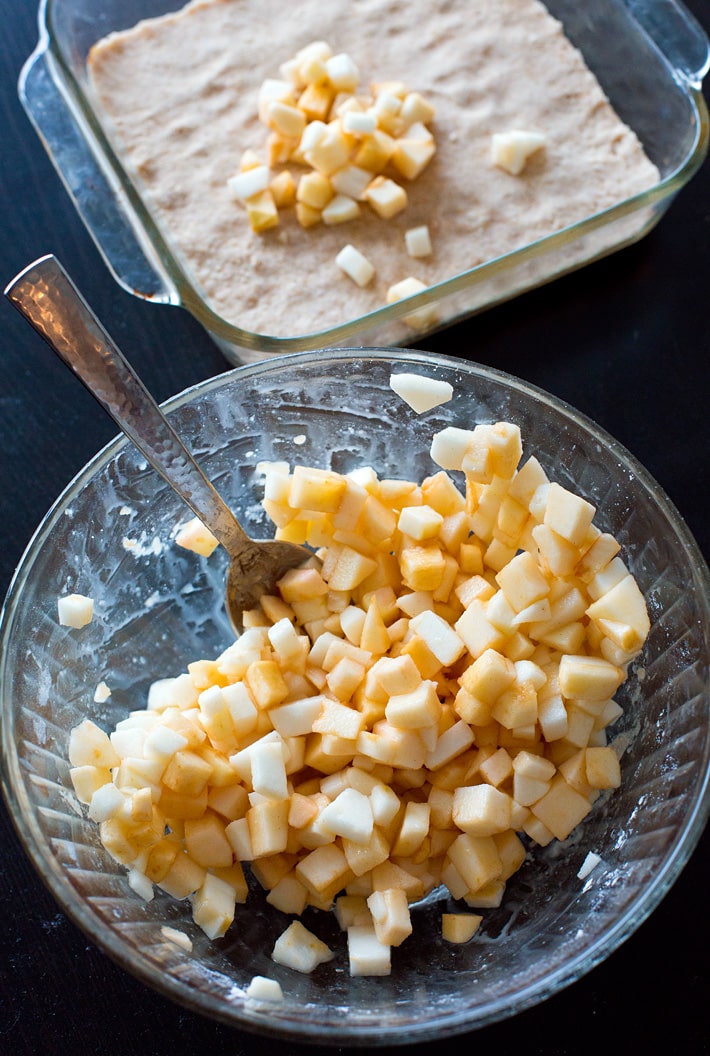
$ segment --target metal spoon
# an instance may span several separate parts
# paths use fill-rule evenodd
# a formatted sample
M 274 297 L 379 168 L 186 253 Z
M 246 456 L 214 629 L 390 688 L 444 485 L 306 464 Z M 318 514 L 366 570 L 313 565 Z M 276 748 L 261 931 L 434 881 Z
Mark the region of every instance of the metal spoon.
M 211 484 L 169 422 L 84 299 L 57 259 L 49 254 L 32 263 L 10 282 L 4 294 L 80 380 L 152 465 L 218 539 L 230 557 L 225 598 L 228 614 L 237 633 L 243 628 L 243 612 L 255 607 L 262 595 L 274 592 L 276 582 L 290 569 L 302 565 L 312 554 L 306 548 L 286 542 L 252 540 Z

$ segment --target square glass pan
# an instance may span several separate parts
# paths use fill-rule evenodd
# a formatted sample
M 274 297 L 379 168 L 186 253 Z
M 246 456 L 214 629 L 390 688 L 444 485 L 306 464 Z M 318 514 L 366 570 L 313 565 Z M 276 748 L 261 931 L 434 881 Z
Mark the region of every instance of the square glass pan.
M 91 45 L 107 34 L 184 6 L 181 0 L 42 0 L 39 12 L 39 42 L 20 74 L 19 96 L 76 207 L 116 280 L 127 290 L 144 299 L 183 306 L 203 324 L 232 363 L 247 362 L 274 354 L 341 345 L 404 345 L 423 336 L 402 318 L 418 307 L 436 306 L 440 328 L 564 274 L 641 238 L 657 223 L 678 191 L 691 179 L 708 153 L 708 115 L 700 87 L 710 61 L 708 36 L 679 0 L 596 0 L 592 6 L 575 0 L 545 0 L 550 13 L 562 22 L 566 35 L 580 50 L 621 119 L 635 131 L 662 177 L 655 186 L 553 234 L 434 285 L 404 303 L 389 305 L 333 328 L 285 338 L 250 332 L 220 317 L 204 299 L 109 143 L 88 94 L 86 60 Z

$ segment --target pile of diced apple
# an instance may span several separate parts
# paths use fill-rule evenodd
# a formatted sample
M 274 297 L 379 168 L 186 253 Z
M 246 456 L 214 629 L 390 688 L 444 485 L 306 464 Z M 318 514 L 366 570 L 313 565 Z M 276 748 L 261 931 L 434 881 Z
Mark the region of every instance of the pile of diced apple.
M 400 180 L 415 180 L 435 155 L 435 140 L 428 126 L 435 114 L 432 105 L 417 92 L 409 91 L 402 82 L 381 82 L 364 91 L 359 88 L 359 69 L 347 53 L 334 54 L 327 42 L 315 40 L 282 65 L 279 78 L 267 78 L 259 88 L 258 117 L 268 128 L 265 160 L 250 149 L 242 156 L 239 172 L 227 181 L 232 195 L 245 206 L 252 230 L 260 233 L 278 225 L 280 209 L 294 207 L 299 224 L 307 228 L 318 224 L 337 225 L 358 217 L 364 204 L 382 219 L 388 219 L 407 207 L 407 191 Z M 298 166 L 296 176 L 289 166 Z
M 334 911 L 347 937 L 352 974 L 388 974 L 392 953 L 413 931 L 409 905 L 444 884 L 463 912 L 443 915 L 443 936 L 465 942 L 481 922 L 476 910 L 499 906 L 508 879 L 524 862 L 527 839 L 539 845 L 568 838 L 602 792 L 621 783 L 619 755 L 606 730 L 623 712 L 613 698 L 650 631 L 645 601 L 612 536 L 595 527 L 593 505 L 550 479 L 534 456 L 522 463 L 522 442 L 518 426 L 503 422 L 438 432 L 430 449 L 437 471 L 420 482 L 379 478 L 371 466 L 347 473 L 272 462 L 265 469 L 264 507 L 276 526 L 276 537 L 310 545 L 315 553 L 308 565 L 288 572 L 258 609 L 244 614 L 245 632 L 216 659 L 197 660 L 182 673 L 153 684 L 146 709 L 133 712 L 109 735 L 87 720 L 72 732 L 69 752 L 73 784 L 113 858 L 127 867 L 130 885 L 147 900 L 155 885 L 178 899 L 191 899 L 195 922 L 211 937 L 223 936 L 248 893 L 242 865 L 247 864 L 274 908 L 297 918 L 309 907 Z M 296 918 L 276 945 L 273 959 L 302 971 L 311 971 L 332 953 Z

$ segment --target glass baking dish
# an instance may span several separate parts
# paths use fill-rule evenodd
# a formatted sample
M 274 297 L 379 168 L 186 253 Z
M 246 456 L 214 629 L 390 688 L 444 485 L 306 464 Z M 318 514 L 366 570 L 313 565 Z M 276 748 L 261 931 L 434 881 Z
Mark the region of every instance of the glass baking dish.
M 679 0 L 596 0 L 592 6 L 573 0 L 545 0 L 550 13 L 562 22 L 567 37 L 578 47 L 620 118 L 634 130 L 662 177 L 653 187 L 543 238 L 446 279 L 403 302 L 387 305 L 341 325 L 282 338 L 253 332 L 227 321 L 209 306 L 170 241 L 170 234 L 159 225 L 112 147 L 90 100 L 86 64 L 89 48 L 108 33 L 184 6 L 180 0 L 42 0 L 39 12 L 39 42 L 20 74 L 19 95 L 63 182 L 114 277 L 128 291 L 146 300 L 183 306 L 203 324 L 231 363 L 248 362 L 275 354 L 341 345 L 405 345 L 431 331 L 414 330 L 406 318 L 419 308 L 436 307 L 437 330 L 555 278 L 640 239 L 657 223 L 679 190 L 690 180 L 705 158 L 708 145 L 708 112 L 700 89 L 709 64 L 710 43 L 704 31 Z

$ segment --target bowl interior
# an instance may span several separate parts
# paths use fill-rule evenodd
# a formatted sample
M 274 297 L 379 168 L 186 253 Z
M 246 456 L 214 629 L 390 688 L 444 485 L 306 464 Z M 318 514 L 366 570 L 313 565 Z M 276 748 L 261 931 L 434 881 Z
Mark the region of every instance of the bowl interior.
M 592 424 L 545 394 L 492 370 L 432 355 L 367 350 L 300 355 L 237 370 L 205 383 L 171 402 L 173 422 L 253 536 L 267 537 L 271 530 L 260 506 L 260 460 L 282 460 L 344 471 L 371 464 L 380 476 L 419 479 L 436 470 L 428 455 L 432 433 L 445 426 L 508 419 L 520 424 L 526 456 L 534 452 L 553 479 L 580 492 L 598 507 L 597 525 L 615 534 L 648 600 L 653 624 L 649 640 L 618 700 L 626 711 L 614 729 L 628 744 L 622 759 L 622 788 L 601 798 L 585 821 L 565 843 L 532 849 L 524 866 L 510 881 L 501 908 L 487 911 L 476 941 L 457 947 L 440 938 L 440 915 L 447 902 L 432 896 L 413 911 L 414 938 L 394 951 L 390 978 L 350 978 L 344 940 L 332 915 L 310 910 L 303 921 L 336 951 L 335 959 L 307 977 L 273 964 L 269 952 L 290 919 L 270 907 L 255 888 L 224 939 L 211 943 L 191 921 L 190 907 L 160 893 L 146 904 L 129 887 L 123 870 L 106 854 L 72 790 L 66 757 L 69 729 L 88 715 L 108 730 L 131 710 L 143 708 L 151 681 L 182 672 L 190 661 L 216 656 L 233 638 L 222 608 L 225 564 L 221 548 L 207 561 L 173 545 L 174 528 L 191 514 L 131 445 L 116 440 L 83 471 L 50 512 L 27 550 L 8 597 L 2 625 L 2 721 L 5 791 L 27 850 L 61 905 L 98 944 L 143 980 L 193 1008 L 242 1027 L 293 1038 L 372 1045 L 417 1040 L 483 1025 L 537 1002 L 590 969 L 641 923 L 667 890 L 691 853 L 707 816 L 708 732 L 708 579 L 699 551 L 667 498 L 631 457 Z M 411 370 L 451 381 L 455 395 L 449 403 L 418 417 L 388 388 L 391 370 Z M 56 597 L 73 590 L 95 598 L 95 620 L 80 632 L 69 632 L 56 622 Z M 244 988 L 257 973 L 279 979 L 286 997 L 282 1005 L 261 1007 L 244 997 Z M 189 954 L 165 939 L 160 929 L 166 924 L 182 928 L 194 942 Z M 585 881 L 576 876 L 588 850 L 601 855 L 601 862 Z M 94 689 L 103 680 L 113 691 L 106 702 L 94 702 Z

